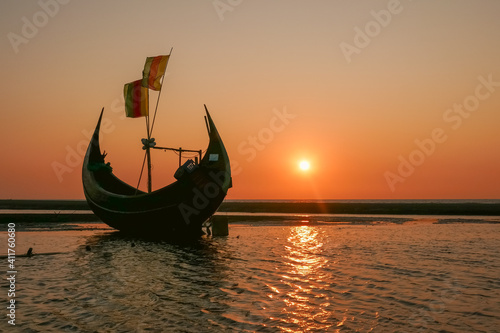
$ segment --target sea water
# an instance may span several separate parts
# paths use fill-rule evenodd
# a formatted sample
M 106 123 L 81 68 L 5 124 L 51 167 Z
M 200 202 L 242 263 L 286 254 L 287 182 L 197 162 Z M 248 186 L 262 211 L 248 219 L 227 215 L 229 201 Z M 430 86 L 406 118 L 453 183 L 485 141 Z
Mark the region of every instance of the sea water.
M 36 231 L 19 231 L 15 237 L 19 248 L 34 247 L 35 256 L 17 258 L 16 328 L 23 332 L 369 332 L 497 332 L 500 325 L 500 223 L 458 223 L 448 224 L 416 223 L 326 224 L 310 225 L 305 221 L 300 224 L 235 223 L 230 225 L 230 235 L 226 237 L 203 238 L 195 242 L 177 244 L 124 237 L 103 226 L 82 230 Z M 0 327 L 5 331 L 12 328 L 3 317 Z M 8 291 L 3 283 L 2 300 Z

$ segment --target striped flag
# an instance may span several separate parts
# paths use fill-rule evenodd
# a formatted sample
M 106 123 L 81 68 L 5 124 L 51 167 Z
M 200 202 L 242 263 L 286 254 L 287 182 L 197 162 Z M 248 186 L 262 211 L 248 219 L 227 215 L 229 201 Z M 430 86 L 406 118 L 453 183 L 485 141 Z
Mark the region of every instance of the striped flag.
M 157 91 L 161 89 L 161 82 L 160 84 L 161 77 L 165 74 L 167 63 L 169 58 L 169 54 L 165 56 L 147 57 L 143 72 L 142 86 L 153 90 L 157 90 Z
M 134 118 L 138 117 L 147 116 L 149 115 L 149 89 L 142 87 L 142 80 L 138 80 L 125 84 L 124 89 L 125 106 L 126 116 Z

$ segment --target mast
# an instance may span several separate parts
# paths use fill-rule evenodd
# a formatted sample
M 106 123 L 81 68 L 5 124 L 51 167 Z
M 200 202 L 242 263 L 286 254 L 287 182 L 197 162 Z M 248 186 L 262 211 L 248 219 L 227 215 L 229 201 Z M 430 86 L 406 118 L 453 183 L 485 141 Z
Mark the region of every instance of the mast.
M 161 79 L 161 83 L 157 99 L 153 120 L 150 127 L 149 115 L 149 111 L 146 117 L 147 137 L 146 151 L 148 174 L 148 193 L 151 193 L 152 189 L 152 183 L 151 160 L 151 156 L 150 152 L 152 144 L 151 137 L 156 117 L 157 110 L 162 89 L 164 78 L 164 74 Z M 166 68 L 168 64 L 173 48 L 172 47 L 168 56 L 165 69 L 166 74 Z
M 148 184 L 147 182 L 148 193 L 151 193 L 152 189 L 152 182 L 151 163 L 150 145 L 151 139 L 151 134 L 149 128 L 149 114 L 146 118 L 147 135 L 146 154 L 147 159 L 148 175 Z
M 159 94 L 158 92 L 158 96 L 154 114 L 153 119 L 153 121 L 151 125 L 151 131 L 150 129 L 151 135 L 153 130 L 156 117 L 157 110 L 161 93 L 163 85 L 164 77 L 163 75 L 162 79 Z M 173 47 L 171 47 L 170 54 L 169 52 L 168 58 L 166 63 L 165 72 L 166 74 L 166 68 L 168 67 L 168 63 L 173 50 Z

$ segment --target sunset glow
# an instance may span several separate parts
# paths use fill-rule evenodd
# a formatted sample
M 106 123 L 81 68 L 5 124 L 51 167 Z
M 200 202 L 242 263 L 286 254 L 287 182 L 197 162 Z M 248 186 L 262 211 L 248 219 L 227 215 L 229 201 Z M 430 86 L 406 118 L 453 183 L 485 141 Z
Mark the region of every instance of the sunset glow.
M 500 121 L 500 44 L 490 42 L 500 39 L 500 1 L 473 2 L 407 1 L 324 1 L 313 6 L 305 2 L 255 2 L 225 1 L 192 3 L 180 1 L 126 2 L 112 0 L 105 2 L 49 1 L 51 7 L 40 1 L 7 1 L 0 4 L 3 76 L 0 87 L 5 97 L 0 115 L 1 166 L 0 199 L 84 199 L 81 178 L 82 160 L 100 111 L 104 107 L 101 149 L 106 151 L 115 175 L 129 184 L 137 184 L 144 156 L 140 139 L 146 137 L 144 118 L 125 118 L 123 94 L 124 84 L 140 79 L 146 58 L 171 53 L 164 79 L 153 135 L 159 146 L 205 150 L 208 143 L 203 104 L 208 107 L 227 150 L 233 170 L 233 185 L 226 199 L 409 199 L 500 198 L 500 165 L 498 125 Z M 154 190 L 173 183 L 179 157 L 172 152 L 157 151 L 152 156 Z M 155 109 L 157 92 L 150 91 L 150 113 Z M 289 180 L 301 173 L 300 184 Z

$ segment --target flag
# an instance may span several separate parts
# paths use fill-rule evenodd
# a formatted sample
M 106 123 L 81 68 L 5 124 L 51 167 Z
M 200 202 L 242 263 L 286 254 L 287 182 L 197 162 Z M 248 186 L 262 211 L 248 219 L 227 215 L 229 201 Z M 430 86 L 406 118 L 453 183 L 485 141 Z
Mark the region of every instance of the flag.
M 165 73 L 166 68 L 168 59 L 169 59 L 169 55 L 164 56 L 147 57 L 143 72 L 142 86 L 153 90 L 157 90 L 157 91 L 161 89 L 161 84 L 160 82 L 161 78 Z
M 149 115 L 149 93 L 148 89 L 142 86 L 142 80 L 137 80 L 124 85 L 125 110 L 127 117 L 135 118 Z

